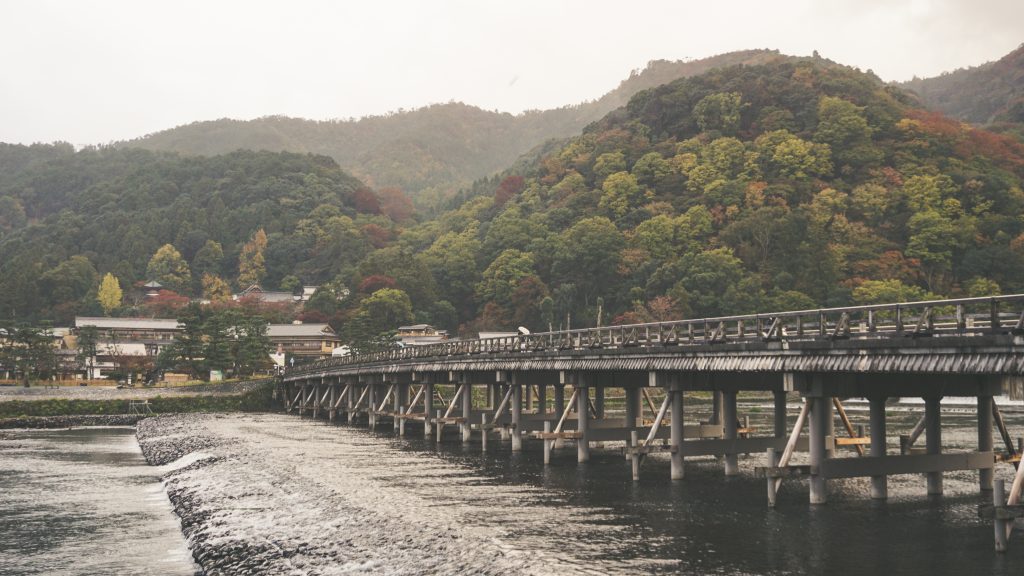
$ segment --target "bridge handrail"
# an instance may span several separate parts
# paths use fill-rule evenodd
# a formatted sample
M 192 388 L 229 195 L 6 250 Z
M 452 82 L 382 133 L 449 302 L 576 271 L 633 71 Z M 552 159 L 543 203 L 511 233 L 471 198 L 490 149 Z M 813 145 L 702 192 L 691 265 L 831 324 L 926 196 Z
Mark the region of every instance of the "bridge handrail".
M 654 322 L 545 332 L 482 339 L 456 340 L 322 360 L 288 369 L 286 375 L 297 374 L 348 365 L 442 357 L 587 349 L 711 345 L 731 342 L 858 339 L 955 335 L 968 336 L 1024 330 L 1024 308 L 1019 307 L 1010 313 L 999 310 L 1003 303 L 1024 303 L 1024 294 L 827 308 Z M 978 306 L 986 306 L 984 312 L 970 312 Z

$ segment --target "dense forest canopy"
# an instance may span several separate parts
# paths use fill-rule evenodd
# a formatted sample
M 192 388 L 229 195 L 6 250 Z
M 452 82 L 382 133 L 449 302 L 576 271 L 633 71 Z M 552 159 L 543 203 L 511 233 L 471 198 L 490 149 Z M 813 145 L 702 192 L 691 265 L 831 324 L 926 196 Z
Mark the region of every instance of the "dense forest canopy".
M 417 214 L 400 189 L 371 188 L 322 155 L 242 151 L 207 157 L 124 148 L 73 150 L 67 146 L 0 146 L 0 315 L 66 322 L 74 313 L 99 313 L 101 279 L 110 272 L 125 289 L 156 278 L 182 295 L 219 300 L 257 280 L 267 288 L 291 290 L 304 283 L 322 286 L 299 317 L 329 321 L 350 338 L 370 338 L 402 322 L 421 321 L 469 334 L 479 329 L 564 327 L 947 296 L 1024 291 L 1024 146 L 1011 138 L 976 129 L 920 107 L 909 95 L 871 75 L 818 58 L 770 58 L 763 64 L 718 68 L 642 91 L 574 137 L 539 146 L 500 175 L 480 179 L 453 198 L 436 218 Z M 126 292 L 126 303 L 113 313 L 140 313 Z

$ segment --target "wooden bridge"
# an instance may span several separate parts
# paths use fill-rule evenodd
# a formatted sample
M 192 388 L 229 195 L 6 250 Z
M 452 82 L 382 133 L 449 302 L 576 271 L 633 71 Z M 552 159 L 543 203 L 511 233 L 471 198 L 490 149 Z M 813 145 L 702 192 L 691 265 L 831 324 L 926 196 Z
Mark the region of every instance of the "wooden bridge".
M 887 475 L 925 473 L 928 494 L 942 494 L 944 472 L 977 469 L 980 489 L 992 492 L 996 550 L 1005 551 L 1016 518 L 1023 517 L 1024 467 L 1019 467 L 1007 497 L 1002 481 L 993 483 L 997 463 L 1017 466 L 1021 456 L 993 398 L 1004 393 L 1020 394 L 1024 380 L 1024 295 L 1005 296 L 810 310 L 595 328 L 442 343 L 332 359 L 288 369 L 276 391 L 286 411 L 334 420 L 340 415 L 376 426 L 389 423 L 402 436 L 411 425 L 441 442 L 447 430 L 457 430 L 464 443 L 479 435 L 483 450 L 495 434 L 519 451 L 526 440 L 542 441 L 545 464 L 564 443 L 575 443 L 578 461 L 588 461 L 593 445 L 618 441 L 637 481 L 644 459 L 653 452 L 668 453 L 672 480 L 682 479 L 686 456 L 719 456 L 726 475 L 739 474 L 737 454 L 766 453 L 766 465 L 755 470 L 766 481 L 768 502 L 772 507 L 783 479 L 806 475 L 812 504 L 826 503 L 830 478 L 871 477 L 870 497 L 887 498 Z M 940 400 L 947 396 L 977 398 L 977 450 L 967 452 L 943 452 Z M 890 398 L 917 397 L 924 399 L 924 414 L 908 435 L 900 437 L 900 451 L 891 450 L 885 409 Z M 757 392 L 774 399 L 771 427 L 763 432 L 752 429 L 737 412 L 737 393 Z M 686 422 L 683 392 L 706 392 L 712 399 L 707 420 Z M 866 398 L 870 406 L 867 433 L 850 422 L 841 400 L 847 398 Z M 800 411 L 792 428 L 787 428 L 787 399 L 800 397 Z M 624 411 L 605 410 L 610 393 L 624 401 Z M 806 464 L 791 465 L 794 452 L 807 452 Z M 925 448 L 913 448 L 919 436 L 925 435 Z M 1003 449 L 994 448 L 997 429 Z M 835 433 L 837 415 L 843 432 Z

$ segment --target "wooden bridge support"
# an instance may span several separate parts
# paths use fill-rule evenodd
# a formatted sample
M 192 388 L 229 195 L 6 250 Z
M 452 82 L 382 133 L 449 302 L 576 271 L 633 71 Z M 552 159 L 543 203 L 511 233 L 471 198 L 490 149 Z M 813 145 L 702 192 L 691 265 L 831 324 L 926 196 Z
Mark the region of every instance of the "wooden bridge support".
M 522 450 L 522 402 L 523 386 L 518 380 L 517 374 L 510 383 L 512 387 L 511 404 L 511 433 L 512 451 L 517 452 Z
M 434 413 L 433 401 L 435 393 L 433 381 L 424 381 L 422 385 L 426 388 L 423 397 L 424 423 L 424 437 L 429 439 L 432 435 L 432 417 Z

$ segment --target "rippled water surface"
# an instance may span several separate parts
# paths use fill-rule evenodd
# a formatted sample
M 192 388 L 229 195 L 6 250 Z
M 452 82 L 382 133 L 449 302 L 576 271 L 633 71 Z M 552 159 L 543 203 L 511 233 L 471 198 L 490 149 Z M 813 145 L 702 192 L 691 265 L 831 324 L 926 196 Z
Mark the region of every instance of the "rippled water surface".
M 197 571 L 155 469 L 146 465 L 136 442 L 133 428 L 82 428 L 56 431 L 0 431 L 0 574 L 8 576 L 38 574 L 133 574 L 192 575 Z

